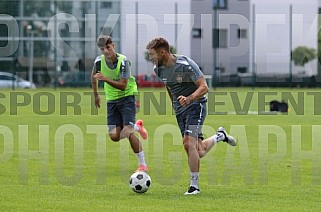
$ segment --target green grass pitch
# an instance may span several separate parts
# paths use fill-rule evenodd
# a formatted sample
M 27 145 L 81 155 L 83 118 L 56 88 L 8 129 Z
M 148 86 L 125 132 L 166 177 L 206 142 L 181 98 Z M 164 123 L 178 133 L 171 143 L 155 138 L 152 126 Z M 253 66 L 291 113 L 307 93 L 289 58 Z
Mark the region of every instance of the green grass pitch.
M 4 90 L 0 91 L 0 205 L 1 211 L 319 211 L 321 190 L 321 126 L 320 122 L 321 108 L 321 89 L 223 88 L 211 90 L 208 96 L 208 113 L 203 130 L 206 137 L 211 136 L 219 126 L 224 126 L 238 141 L 237 147 L 233 148 L 224 143 L 218 143 L 201 162 L 200 183 L 201 194 L 194 196 L 183 196 L 189 185 L 189 174 L 186 155 L 183 148 L 179 130 L 165 89 L 140 89 L 139 97 L 140 105 L 137 118 L 143 119 L 149 134 L 148 141 L 142 141 L 152 180 L 151 188 L 145 194 L 136 194 L 129 188 L 128 179 L 137 166 L 137 158 L 131 151 L 127 140 L 123 140 L 118 143 L 111 142 L 106 133 L 106 103 L 102 100 L 102 108 L 97 112 L 92 104 L 90 87 L 86 89 L 70 89 Z M 284 99 L 289 101 L 289 112 L 285 114 L 269 114 L 269 100 L 280 100 Z

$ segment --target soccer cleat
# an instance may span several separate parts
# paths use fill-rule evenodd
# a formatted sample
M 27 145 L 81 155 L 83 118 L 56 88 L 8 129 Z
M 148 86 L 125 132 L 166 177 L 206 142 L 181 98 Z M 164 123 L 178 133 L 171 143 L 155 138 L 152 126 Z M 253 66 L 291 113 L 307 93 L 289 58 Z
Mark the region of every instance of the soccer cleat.
M 138 126 L 138 132 L 143 139 L 146 140 L 148 136 L 148 132 L 147 131 L 144 127 L 143 120 L 140 119 L 136 121 L 136 125 Z
M 223 141 L 223 142 L 227 142 L 228 144 L 232 146 L 236 146 L 236 142 L 235 138 L 227 134 L 226 130 L 222 127 L 219 127 L 217 131 L 217 133 L 221 133 L 224 134 L 225 138 Z
M 184 195 L 192 195 L 199 194 L 200 193 L 200 189 L 195 188 L 194 186 L 190 186 L 187 192 L 184 193 Z
M 140 164 L 135 172 L 143 172 L 141 171 L 146 172 L 148 171 L 148 167 L 149 166 Z

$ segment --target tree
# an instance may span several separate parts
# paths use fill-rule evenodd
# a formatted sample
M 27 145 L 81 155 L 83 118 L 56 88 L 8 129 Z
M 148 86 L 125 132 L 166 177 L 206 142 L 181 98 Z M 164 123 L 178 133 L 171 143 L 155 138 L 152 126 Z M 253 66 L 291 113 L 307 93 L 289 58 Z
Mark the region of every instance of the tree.
M 316 58 L 316 50 L 312 48 L 310 48 L 303 46 L 299 46 L 293 50 L 292 53 L 292 59 L 295 65 L 299 66 L 303 66 L 310 61 L 311 61 Z

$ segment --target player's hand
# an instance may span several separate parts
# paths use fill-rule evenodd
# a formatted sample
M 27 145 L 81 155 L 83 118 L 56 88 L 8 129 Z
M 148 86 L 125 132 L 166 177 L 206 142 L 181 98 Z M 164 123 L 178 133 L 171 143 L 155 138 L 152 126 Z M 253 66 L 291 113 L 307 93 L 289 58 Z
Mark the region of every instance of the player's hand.
M 97 72 L 93 77 L 98 80 L 104 80 L 105 79 L 104 75 L 100 72 Z
M 95 95 L 95 104 L 96 108 L 100 108 L 100 102 L 101 104 L 100 97 L 99 95 Z
M 180 95 L 177 99 L 181 105 L 185 107 L 186 106 L 190 104 L 191 102 L 191 98 L 190 97 L 186 97 L 181 95 L 181 97 Z

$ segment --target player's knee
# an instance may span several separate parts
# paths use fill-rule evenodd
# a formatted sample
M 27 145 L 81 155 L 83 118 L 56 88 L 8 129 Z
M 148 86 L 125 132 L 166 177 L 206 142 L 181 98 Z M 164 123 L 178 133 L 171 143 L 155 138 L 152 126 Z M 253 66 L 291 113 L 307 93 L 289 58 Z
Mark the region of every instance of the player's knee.
M 204 151 L 198 151 L 199 157 L 202 158 L 206 155 L 206 152 Z
M 129 138 L 130 136 L 134 131 L 132 127 L 126 126 L 122 129 L 122 130 L 120 134 L 120 137 L 123 138 Z
M 127 132 L 123 132 L 122 135 L 123 138 L 129 138 L 133 132 L 131 132 L 125 131 Z
M 120 136 L 118 135 L 113 134 L 109 134 L 110 139 L 115 142 L 118 142 L 120 140 Z
M 191 150 L 195 149 L 195 143 L 190 139 L 188 138 L 190 137 L 184 137 L 183 142 L 184 148 L 187 153 Z

